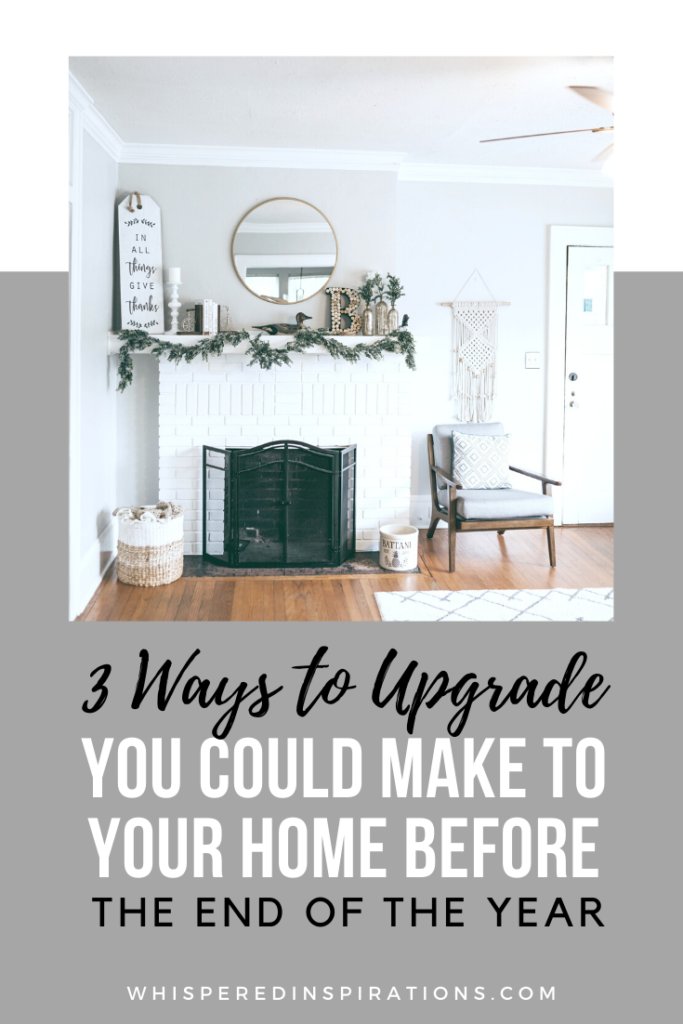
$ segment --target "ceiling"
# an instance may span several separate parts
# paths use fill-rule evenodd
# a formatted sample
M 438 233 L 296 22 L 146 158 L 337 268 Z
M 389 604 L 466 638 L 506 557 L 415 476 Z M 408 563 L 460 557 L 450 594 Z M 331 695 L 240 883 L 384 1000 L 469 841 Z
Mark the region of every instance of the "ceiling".
M 593 159 L 612 139 L 589 133 L 483 144 L 478 140 L 501 136 L 611 126 L 612 116 L 568 89 L 568 85 L 591 85 L 613 91 L 613 59 L 603 57 L 286 57 L 73 57 L 70 69 L 95 102 L 95 106 L 126 143 L 385 151 L 406 153 L 405 162 L 597 170 Z

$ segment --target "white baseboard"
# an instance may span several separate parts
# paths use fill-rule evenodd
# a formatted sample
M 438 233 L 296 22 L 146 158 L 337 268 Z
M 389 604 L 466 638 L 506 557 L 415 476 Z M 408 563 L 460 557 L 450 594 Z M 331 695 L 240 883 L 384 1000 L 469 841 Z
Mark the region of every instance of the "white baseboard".
M 115 524 L 112 520 L 101 533 L 98 538 L 81 558 L 79 578 L 78 597 L 76 604 L 72 610 L 71 619 L 81 614 L 96 591 L 100 583 L 116 554 L 116 529 Z

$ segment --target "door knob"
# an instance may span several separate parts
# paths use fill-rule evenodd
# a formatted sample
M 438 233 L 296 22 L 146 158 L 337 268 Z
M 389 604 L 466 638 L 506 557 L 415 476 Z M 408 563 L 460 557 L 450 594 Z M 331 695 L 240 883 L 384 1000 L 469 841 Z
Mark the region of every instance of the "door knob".
M 569 374 L 569 380 L 571 381 L 575 381 L 578 379 L 578 375 L 573 372 Z
M 572 408 L 579 408 L 579 403 L 575 401 L 570 401 L 568 405 Z

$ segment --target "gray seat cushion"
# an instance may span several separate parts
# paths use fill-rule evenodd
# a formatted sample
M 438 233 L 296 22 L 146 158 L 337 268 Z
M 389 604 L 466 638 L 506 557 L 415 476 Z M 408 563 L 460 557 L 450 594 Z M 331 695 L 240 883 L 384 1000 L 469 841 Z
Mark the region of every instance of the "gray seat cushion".
M 457 490 L 456 511 L 458 516 L 465 519 L 488 519 L 533 518 L 553 515 L 553 496 L 509 488 L 511 489 L 464 490 Z
M 441 424 L 434 427 L 433 432 L 434 448 L 436 465 L 446 471 L 448 475 L 452 475 L 453 454 L 452 443 L 452 434 L 455 429 L 462 433 L 488 436 L 495 435 L 503 435 L 505 431 L 502 423 L 497 422 L 493 423 L 459 423 Z M 437 486 L 439 491 L 445 491 L 447 486 L 440 477 L 437 477 Z

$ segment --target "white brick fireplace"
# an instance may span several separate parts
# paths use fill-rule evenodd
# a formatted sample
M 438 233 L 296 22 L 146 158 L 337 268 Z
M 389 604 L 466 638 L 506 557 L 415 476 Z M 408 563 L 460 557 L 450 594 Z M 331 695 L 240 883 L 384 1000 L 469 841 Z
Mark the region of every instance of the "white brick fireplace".
M 391 522 L 409 523 L 411 471 L 411 373 L 401 355 L 385 355 L 380 362 L 363 358 L 355 365 L 321 354 L 292 355 L 292 366 L 266 370 L 248 366 L 249 357 L 239 352 L 176 367 L 163 358 L 160 363 L 159 431 L 160 435 L 159 498 L 179 501 L 185 508 L 185 554 L 200 554 L 202 537 L 201 446 L 252 446 L 271 440 L 300 439 L 317 446 L 357 443 L 357 550 L 378 550 L 379 526 Z

